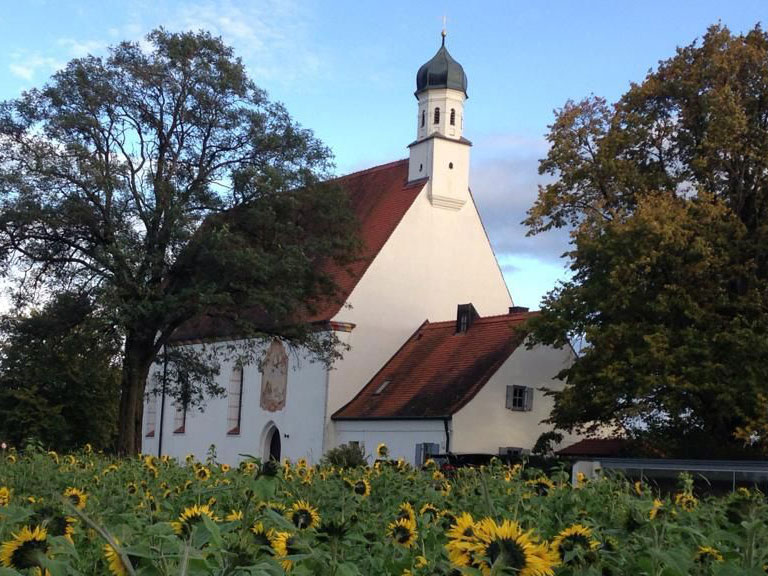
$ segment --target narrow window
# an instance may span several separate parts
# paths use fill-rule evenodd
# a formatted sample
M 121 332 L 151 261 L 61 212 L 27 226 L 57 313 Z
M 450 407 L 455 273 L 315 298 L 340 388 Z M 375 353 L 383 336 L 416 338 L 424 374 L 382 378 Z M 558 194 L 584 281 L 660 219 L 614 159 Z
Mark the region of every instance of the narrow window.
M 174 423 L 174 434 L 181 434 L 185 433 L 187 409 L 186 402 L 178 401 L 175 406 Z
M 383 383 L 374 391 L 373 395 L 379 395 L 387 388 L 391 381 L 390 379 L 387 379 L 383 381 Z
M 421 117 L 421 127 L 424 127 L 425 125 L 425 119 L 426 115 L 425 110 L 422 110 Z
M 146 437 L 155 437 L 157 406 L 157 397 L 155 394 L 149 393 L 146 414 Z
M 450 112 L 450 125 L 455 127 L 456 113 L 455 109 L 452 108 Z
M 239 435 L 240 431 L 242 411 L 243 372 L 242 367 L 235 367 L 232 371 L 229 382 L 228 397 L 229 401 L 228 410 L 228 416 L 227 427 L 229 435 Z
M 440 120 L 440 108 L 438 107 L 436 107 L 434 111 L 434 124 L 439 124 Z

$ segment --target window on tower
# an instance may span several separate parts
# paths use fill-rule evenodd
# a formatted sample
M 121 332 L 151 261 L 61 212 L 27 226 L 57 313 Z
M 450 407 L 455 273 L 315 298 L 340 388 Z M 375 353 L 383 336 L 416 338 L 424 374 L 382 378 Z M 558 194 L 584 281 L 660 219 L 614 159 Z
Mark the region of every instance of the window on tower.
M 434 111 L 434 119 L 433 123 L 435 124 L 439 124 L 440 120 L 440 108 L 438 107 L 436 107 Z
M 425 117 L 426 115 L 424 110 L 422 110 L 421 117 L 421 127 L 424 127 L 425 125 Z
M 456 113 L 455 109 L 452 108 L 450 112 L 450 125 L 455 127 Z

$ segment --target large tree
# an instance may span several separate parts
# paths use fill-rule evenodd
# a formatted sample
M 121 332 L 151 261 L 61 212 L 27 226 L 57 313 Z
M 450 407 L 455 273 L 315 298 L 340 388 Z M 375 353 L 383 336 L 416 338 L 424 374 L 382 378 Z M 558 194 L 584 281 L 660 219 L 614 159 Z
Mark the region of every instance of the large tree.
M 109 320 L 102 317 L 92 302 L 83 296 L 61 293 L 50 300 L 43 308 L 21 316 L 5 316 L 0 322 L 3 338 L 0 342 L 0 439 L 19 445 L 32 438 L 55 450 L 67 450 L 90 443 L 94 449 L 113 449 L 117 429 L 116 420 L 120 395 L 120 372 L 119 368 L 120 334 Z
M 572 366 L 560 374 L 568 384 L 556 397 L 552 422 L 565 429 L 617 429 L 665 454 L 717 454 L 744 447 L 745 432 L 766 419 L 757 400 L 768 396 L 768 204 L 768 35 L 758 26 L 745 35 L 733 35 L 725 26 L 711 26 L 702 40 L 679 50 L 613 105 L 595 96 L 559 109 L 548 136 L 551 147 L 539 170 L 554 180 L 542 187 L 526 221 L 531 235 L 562 226 L 571 229 L 572 247 L 568 255 L 573 276 L 544 299 L 541 316 L 534 322 L 533 342 L 563 345 L 578 336 L 587 343 Z
M 148 372 L 158 353 L 179 326 L 200 314 L 216 314 L 242 320 L 241 310 L 257 310 L 260 323 L 240 322 L 240 334 L 256 338 L 268 332 L 308 346 L 326 361 L 333 355 L 333 341 L 300 323 L 302 308 L 333 293 L 333 285 L 319 264 L 322 259 L 344 260 L 355 250 L 355 222 L 345 196 L 335 187 L 323 184 L 331 167 L 329 151 L 308 131 L 297 126 L 281 105 L 272 102 L 249 78 L 242 63 L 220 40 L 205 33 L 170 33 L 160 29 L 148 35 L 146 44 L 127 42 L 114 46 L 105 58 L 91 56 L 73 60 L 41 89 L 32 90 L 0 107 L 0 256 L 17 282 L 18 296 L 34 300 L 65 290 L 97 299 L 124 337 L 118 451 L 131 454 L 140 448 L 143 399 Z

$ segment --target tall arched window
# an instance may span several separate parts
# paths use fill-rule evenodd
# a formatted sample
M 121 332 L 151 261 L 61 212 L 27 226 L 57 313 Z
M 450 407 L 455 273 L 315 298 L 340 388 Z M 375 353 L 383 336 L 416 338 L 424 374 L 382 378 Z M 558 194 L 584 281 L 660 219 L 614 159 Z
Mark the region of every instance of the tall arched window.
M 243 372 L 242 367 L 237 366 L 233 369 L 230 377 L 228 393 L 228 398 L 229 402 L 227 427 L 229 435 L 236 435 L 240 434 L 240 430 L 242 411 Z
M 145 418 L 147 432 L 146 433 L 146 437 L 155 437 L 157 408 L 157 395 L 150 393 L 147 400 L 147 408 L 145 412 Z
M 450 112 L 450 125 L 455 127 L 456 113 L 455 109 L 452 108 Z
M 434 124 L 439 124 L 440 120 L 440 108 L 438 107 L 436 107 L 434 111 Z
M 424 127 L 425 125 L 425 112 L 426 111 L 422 110 L 421 117 L 421 127 Z

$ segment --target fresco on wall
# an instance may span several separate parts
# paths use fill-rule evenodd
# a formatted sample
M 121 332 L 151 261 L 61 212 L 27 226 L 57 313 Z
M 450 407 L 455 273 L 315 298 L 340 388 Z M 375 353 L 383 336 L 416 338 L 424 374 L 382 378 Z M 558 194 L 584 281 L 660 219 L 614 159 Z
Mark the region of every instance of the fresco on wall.
M 281 410 L 285 407 L 287 388 L 287 376 L 288 358 L 283 345 L 279 340 L 273 340 L 264 359 L 262 369 L 261 397 L 260 402 L 261 408 L 270 412 L 275 412 Z

